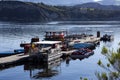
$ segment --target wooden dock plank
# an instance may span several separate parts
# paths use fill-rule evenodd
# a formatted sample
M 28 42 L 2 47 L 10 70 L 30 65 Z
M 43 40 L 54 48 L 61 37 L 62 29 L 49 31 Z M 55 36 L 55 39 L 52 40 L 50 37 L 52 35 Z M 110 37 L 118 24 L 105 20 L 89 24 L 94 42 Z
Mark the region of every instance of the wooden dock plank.
M 100 41 L 100 38 L 95 37 L 91 38 L 93 37 L 87 37 L 83 39 L 77 39 L 70 42 L 69 45 L 72 45 L 76 43 L 88 43 L 86 42 L 90 43 L 88 42 L 92 43 L 95 43 Z
M 23 58 L 29 57 L 29 55 L 17 54 L 18 55 L 14 55 L 6 57 L 0 58 L 0 64 L 2 64 L 14 62 L 19 60 Z

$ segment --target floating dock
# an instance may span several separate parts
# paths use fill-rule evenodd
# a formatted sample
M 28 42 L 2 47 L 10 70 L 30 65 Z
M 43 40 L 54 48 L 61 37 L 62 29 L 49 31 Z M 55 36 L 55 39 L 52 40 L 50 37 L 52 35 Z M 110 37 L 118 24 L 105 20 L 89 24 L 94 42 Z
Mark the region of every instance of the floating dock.
M 23 62 L 30 57 L 28 56 L 30 55 L 19 54 L 15 54 L 17 55 L 14 55 L 6 57 L 0 58 L 0 68 L 4 67 L 8 65 L 16 64 L 22 62 Z
M 64 56 L 69 55 L 67 56 L 71 55 L 72 52 L 77 51 L 74 49 L 71 50 L 65 51 L 61 51 L 57 54 L 59 55 L 56 55 L 52 56 L 54 55 L 49 56 L 49 55 L 45 57 L 40 56 L 42 55 L 37 54 L 31 55 L 22 53 L 20 54 L 16 54 L 11 56 L 5 57 L 0 58 L 0 68 L 7 67 L 5 66 L 11 65 L 15 65 L 19 63 L 23 63 L 29 61 L 30 58 L 31 60 L 34 59 L 39 60 L 40 59 L 41 61 L 41 57 L 43 60 L 45 58 L 49 60 L 47 61 L 51 61 L 56 58 L 61 58 L 59 57 L 66 55 Z M 92 37 L 94 38 L 90 37 L 88 37 L 84 39 L 80 39 L 78 40 L 72 41 L 74 45 L 76 42 L 79 43 L 83 43 L 90 42 L 96 43 L 94 42 L 99 42 L 100 40 L 100 38 L 96 38 Z M 76 41 L 81 41 L 79 42 Z
M 31 56 L 27 54 L 28 55 L 24 55 L 24 53 L 20 54 L 12 55 L 11 56 L 5 57 L 0 58 L 0 68 L 3 68 L 8 67 L 8 66 L 17 64 L 26 62 L 30 60 L 30 59 L 33 60 L 33 58 L 36 59 L 37 60 L 37 56 L 39 58 L 42 56 L 35 54 L 37 55 L 31 55 Z M 62 51 L 60 52 L 61 56 L 64 55 L 69 55 L 76 50 L 71 50 L 69 51 Z M 54 60 L 55 56 L 52 57 L 51 55 L 48 61 L 49 61 L 49 62 L 53 60 Z M 60 57 L 60 56 L 56 56 L 58 60 Z M 43 60 L 44 60 L 44 59 L 43 58 Z M 36 58 L 35 58 L 35 57 L 36 57 Z
M 79 39 L 71 40 L 70 45 L 72 45 L 76 43 L 98 43 L 100 40 L 100 38 L 94 37 L 86 37 L 82 39 Z

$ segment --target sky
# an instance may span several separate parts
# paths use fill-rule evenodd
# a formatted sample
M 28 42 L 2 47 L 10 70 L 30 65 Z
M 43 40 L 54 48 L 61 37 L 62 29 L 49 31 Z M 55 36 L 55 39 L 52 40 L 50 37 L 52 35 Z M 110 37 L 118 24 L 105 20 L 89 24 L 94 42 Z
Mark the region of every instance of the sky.
M 21 0 L 23 1 L 27 1 L 38 2 L 42 2 L 46 4 L 55 5 L 72 5 L 85 3 L 90 2 L 96 2 L 106 5 L 120 5 L 120 0 Z

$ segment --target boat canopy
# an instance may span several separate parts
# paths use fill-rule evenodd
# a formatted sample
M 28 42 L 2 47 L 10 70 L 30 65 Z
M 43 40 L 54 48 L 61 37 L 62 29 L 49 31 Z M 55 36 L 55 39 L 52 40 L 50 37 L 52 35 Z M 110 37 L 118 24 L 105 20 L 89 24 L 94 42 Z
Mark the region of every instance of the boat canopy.
M 34 44 L 58 44 L 62 42 L 60 41 L 42 41 L 38 42 L 34 42 Z
M 73 48 L 77 49 L 82 48 L 90 48 L 90 47 L 95 45 L 92 43 L 76 43 L 78 44 L 74 44 L 73 47 Z

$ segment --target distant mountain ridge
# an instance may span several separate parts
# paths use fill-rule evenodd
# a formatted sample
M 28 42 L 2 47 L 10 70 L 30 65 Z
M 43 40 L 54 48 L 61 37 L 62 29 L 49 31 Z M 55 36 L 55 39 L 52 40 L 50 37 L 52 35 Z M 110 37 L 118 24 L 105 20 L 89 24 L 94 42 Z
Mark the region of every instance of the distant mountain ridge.
M 6 21 L 39 21 L 41 22 L 46 21 L 44 22 L 49 21 L 68 21 L 75 20 L 73 21 L 78 20 L 76 21 L 80 20 L 84 20 L 82 21 L 89 20 L 120 20 L 120 6 L 106 5 L 102 5 L 98 3 L 88 3 L 72 6 L 57 6 L 47 5 L 43 3 L 35 3 L 29 2 L 13 1 L 0 1 L 0 20 L 4 21 L 8 20 Z
M 106 10 L 120 10 L 120 6 L 112 5 L 102 5 L 102 4 L 95 2 L 97 3 L 93 2 L 89 2 L 91 3 L 87 3 L 76 5 L 73 7 L 80 8 L 80 7 L 87 8 L 92 8 Z

